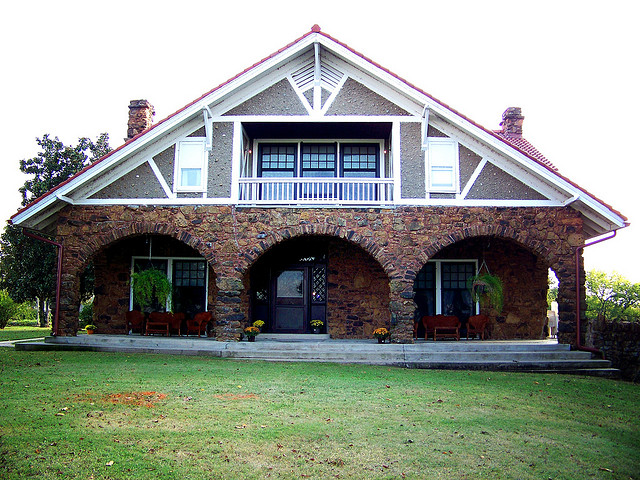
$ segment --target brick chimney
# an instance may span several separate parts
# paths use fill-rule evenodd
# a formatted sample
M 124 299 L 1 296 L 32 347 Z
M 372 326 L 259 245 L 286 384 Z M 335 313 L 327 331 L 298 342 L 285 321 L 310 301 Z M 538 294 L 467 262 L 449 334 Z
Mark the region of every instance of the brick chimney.
M 146 100 L 143 99 L 139 100 L 131 100 L 129 106 L 129 114 L 127 136 L 126 141 L 134 137 L 143 131 L 151 127 L 153 123 L 153 117 L 155 114 L 155 108 Z
M 508 135 L 522 137 L 523 130 L 522 125 L 525 117 L 522 115 L 520 107 L 508 107 L 502 115 L 502 122 L 499 124 L 502 128 L 502 133 Z

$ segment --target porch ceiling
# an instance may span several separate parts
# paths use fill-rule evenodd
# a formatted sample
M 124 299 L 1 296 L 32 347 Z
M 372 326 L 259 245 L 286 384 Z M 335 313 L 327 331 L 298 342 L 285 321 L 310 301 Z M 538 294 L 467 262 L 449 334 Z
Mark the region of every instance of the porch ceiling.
M 247 133 L 253 138 L 271 138 L 276 139 L 280 138 L 295 139 L 348 139 L 352 138 L 363 139 L 373 139 L 388 138 L 391 134 L 392 123 L 383 122 L 362 123 L 342 122 L 321 123 L 317 122 L 282 123 L 268 122 L 246 122 L 242 123 Z

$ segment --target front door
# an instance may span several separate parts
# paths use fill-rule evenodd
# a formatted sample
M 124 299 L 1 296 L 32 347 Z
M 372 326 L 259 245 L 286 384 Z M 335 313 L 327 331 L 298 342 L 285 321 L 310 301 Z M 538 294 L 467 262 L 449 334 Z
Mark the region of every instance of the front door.
M 275 333 L 305 333 L 307 328 L 307 319 L 308 301 L 306 268 L 292 268 L 277 272 L 273 279 L 272 291 L 274 296 L 273 307 L 273 324 L 272 328 Z

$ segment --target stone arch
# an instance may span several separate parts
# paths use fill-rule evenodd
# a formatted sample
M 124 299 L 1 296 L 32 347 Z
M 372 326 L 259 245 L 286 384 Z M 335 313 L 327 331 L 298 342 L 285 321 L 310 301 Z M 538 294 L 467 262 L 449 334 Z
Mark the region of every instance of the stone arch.
M 305 251 L 318 253 L 323 252 L 328 254 L 325 260 L 320 260 L 320 269 L 326 268 L 327 293 L 326 301 L 318 318 L 326 319 L 327 332 L 334 338 L 372 338 L 373 329 L 380 327 L 390 328 L 393 308 L 391 289 L 390 262 L 381 262 L 382 255 L 372 253 L 382 251 L 372 242 L 360 242 L 359 237 L 337 229 L 319 229 L 320 233 L 314 233 L 309 229 L 290 229 L 286 228 L 260 240 L 260 248 L 250 249 L 251 255 L 244 255 L 244 266 L 237 270 L 244 272 L 245 291 L 256 289 L 266 290 L 276 277 L 270 277 L 270 265 L 291 265 L 291 268 L 316 270 L 317 265 L 312 259 L 297 263 L 296 259 L 306 257 Z M 267 328 L 273 328 L 275 309 L 270 294 L 265 297 L 270 299 L 254 305 L 255 299 L 247 294 L 246 303 L 252 305 L 247 321 L 261 319 L 268 322 Z M 317 307 L 310 304 L 310 311 Z M 254 283 L 255 279 L 261 280 L 259 284 Z
M 193 235 L 170 224 L 162 224 L 146 222 L 138 222 L 136 223 L 130 223 L 120 227 L 110 230 L 106 233 L 95 233 L 91 235 L 82 236 L 79 244 L 75 252 L 82 268 L 101 250 L 118 241 L 131 237 L 148 234 L 157 235 L 164 235 L 175 239 L 187 245 L 195 250 L 205 258 L 211 267 L 216 263 L 212 248 Z
M 511 227 L 493 224 L 491 225 L 484 224 L 476 226 L 470 226 L 449 231 L 444 235 L 433 240 L 426 245 L 413 260 L 410 265 L 411 270 L 416 272 L 431 258 L 444 248 L 464 240 L 481 237 L 494 237 L 508 239 L 513 241 L 543 258 L 546 263 L 551 266 L 557 261 L 557 255 L 542 241 L 524 233 L 523 231 Z
M 267 234 L 255 245 L 248 247 L 239 256 L 240 260 L 235 269 L 243 276 L 259 258 L 270 250 L 284 241 L 306 236 L 311 237 L 329 237 L 341 239 L 364 250 L 376 260 L 390 279 L 398 275 L 397 267 L 390 256 L 384 253 L 382 248 L 372 239 L 356 232 L 342 227 L 325 224 L 305 224 L 297 226 L 289 227 Z
M 557 272 L 559 259 L 566 261 L 571 257 L 562 251 L 567 251 L 566 245 L 555 251 L 551 250 L 552 245 L 535 238 L 530 238 L 511 228 L 484 228 L 482 229 L 461 229 L 449 234 L 445 238 L 433 241 L 423 250 L 418 258 L 423 263 L 414 265 L 415 278 L 429 260 L 438 259 L 442 262 L 471 259 L 477 260 L 480 267 L 485 257 L 491 273 L 497 274 L 503 281 L 505 292 L 505 308 L 501 313 L 490 309 L 482 309 L 480 313 L 487 313 L 491 318 L 490 327 L 494 339 L 526 338 L 533 339 L 542 338 L 546 315 L 546 294 L 549 268 Z M 482 243 L 485 239 L 493 245 L 486 252 Z M 465 303 L 466 307 L 461 311 L 468 312 L 469 305 Z M 464 313 L 463 329 L 466 317 L 471 313 Z M 444 309 L 444 294 L 442 294 L 442 308 Z
M 63 325 L 63 334 L 74 334 L 78 327 L 78 310 L 80 303 L 79 290 L 80 286 L 79 277 L 91 261 L 95 261 L 112 246 L 117 243 L 148 235 L 170 239 L 180 244 L 204 258 L 209 268 L 209 290 L 207 291 L 206 308 L 211 309 L 215 301 L 215 287 L 218 274 L 215 269 L 216 262 L 211 248 L 197 237 L 172 225 L 146 222 L 139 222 L 126 224 L 110 230 L 101 230 L 93 232 L 76 232 L 63 238 L 65 253 L 63 259 L 63 278 L 64 296 L 61 303 L 61 312 L 64 316 Z M 118 278 L 116 282 L 108 287 L 96 285 L 98 297 L 107 298 L 113 296 L 113 292 L 118 292 L 108 308 L 98 302 L 95 309 L 96 316 L 93 320 L 98 324 L 108 322 L 108 326 L 103 325 L 102 332 L 111 333 L 119 329 L 118 322 L 120 322 L 129 306 L 124 304 L 124 297 L 121 291 L 122 278 Z M 119 267 L 121 277 L 125 274 L 123 269 Z

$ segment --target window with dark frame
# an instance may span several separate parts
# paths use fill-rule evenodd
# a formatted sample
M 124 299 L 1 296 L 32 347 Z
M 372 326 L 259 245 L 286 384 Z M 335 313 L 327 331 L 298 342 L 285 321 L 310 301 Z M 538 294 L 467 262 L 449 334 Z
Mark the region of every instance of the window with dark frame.
M 261 144 L 259 150 L 258 175 L 262 177 L 296 177 L 297 144 Z
M 332 144 L 301 144 L 302 177 L 336 177 L 336 143 Z

